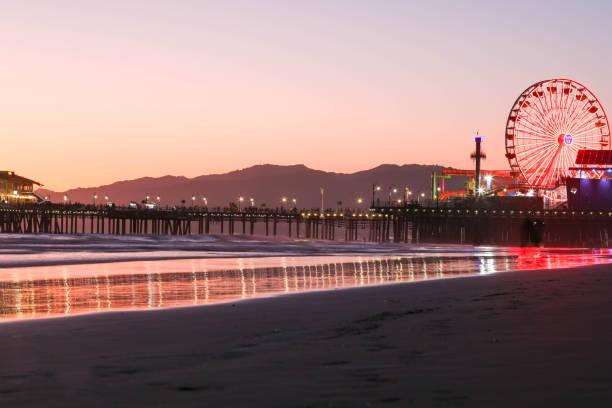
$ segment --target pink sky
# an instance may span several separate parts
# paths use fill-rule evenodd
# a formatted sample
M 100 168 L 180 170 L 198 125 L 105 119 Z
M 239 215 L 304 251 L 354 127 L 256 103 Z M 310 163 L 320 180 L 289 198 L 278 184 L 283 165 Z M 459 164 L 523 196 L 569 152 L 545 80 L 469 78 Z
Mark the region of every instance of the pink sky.
M 3 60 L 0 66 L 0 130 L 4 151 L 2 168 L 36 179 L 53 189 L 100 185 L 123 179 L 170 174 L 192 176 L 229 171 L 259 163 L 297 164 L 330 171 L 353 172 L 386 163 L 420 163 L 472 168 L 473 133 L 478 129 L 485 138 L 486 168 L 508 169 L 504 153 L 504 125 L 513 100 L 532 83 L 552 77 L 569 77 L 590 87 L 606 109 L 612 106 L 610 27 L 606 19 L 612 11 L 608 2 L 537 2 L 490 6 L 488 2 L 429 2 L 425 5 L 410 1 L 364 2 L 208 1 L 4 2 L 0 7 L 0 34 Z M 558 18 L 550 18 L 552 4 Z

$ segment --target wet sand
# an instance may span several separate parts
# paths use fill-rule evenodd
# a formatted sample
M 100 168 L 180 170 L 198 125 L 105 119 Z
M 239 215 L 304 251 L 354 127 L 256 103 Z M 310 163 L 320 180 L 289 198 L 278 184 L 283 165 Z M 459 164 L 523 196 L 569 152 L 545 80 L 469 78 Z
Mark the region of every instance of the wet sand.
M 492 406 L 608 406 L 612 400 L 612 270 L 608 264 L 575 269 L 508 272 L 482 276 L 298 294 L 219 305 L 140 312 L 119 312 L 0 324 L 0 406 L 90 407 L 105 406 L 189 407 L 193 406 L 231 407 Z

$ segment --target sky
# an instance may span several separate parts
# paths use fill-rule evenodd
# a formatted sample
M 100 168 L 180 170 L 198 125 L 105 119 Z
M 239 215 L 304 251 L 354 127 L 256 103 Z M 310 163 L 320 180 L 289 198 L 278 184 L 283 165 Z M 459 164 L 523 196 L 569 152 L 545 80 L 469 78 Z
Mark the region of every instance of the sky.
M 230 171 L 258 164 L 302 164 L 325 171 L 354 172 L 387 163 L 403 164 L 416 163 L 472 168 L 473 134 L 483 135 L 487 169 L 509 169 L 504 150 L 504 131 L 508 113 L 516 97 L 531 84 L 548 78 L 570 78 L 589 86 L 605 108 L 612 109 L 612 1 L 319 1 L 234 0 L 230 1 L 111 1 L 0 1 L 0 138 L 3 147 L 2 168 L 39 181 L 54 190 L 101 185 L 145 176 L 182 175 L 189 177 Z

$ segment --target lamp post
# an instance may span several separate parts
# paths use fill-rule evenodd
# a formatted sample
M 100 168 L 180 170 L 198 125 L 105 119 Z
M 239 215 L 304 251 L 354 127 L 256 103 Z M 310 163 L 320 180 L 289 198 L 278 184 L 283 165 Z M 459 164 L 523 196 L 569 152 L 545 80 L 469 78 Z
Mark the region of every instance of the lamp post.
M 254 207 L 255 202 L 254 198 L 251 197 L 250 200 L 250 206 L 253 207 Z
M 397 193 L 397 188 L 393 187 L 393 185 L 390 185 L 389 188 L 389 198 L 388 202 L 390 207 L 392 204 L 392 192 L 393 194 Z
M 240 207 L 242 202 L 244 201 L 244 197 L 240 196 L 238 200 L 239 202 L 238 206 L 238 210 L 240 211 Z
M 324 210 L 324 188 L 322 187 L 320 188 L 321 198 L 321 214 L 323 214 Z
M 292 200 L 294 208 L 296 208 L 297 204 L 297 200 L 298 199 L 294 198 Z
M 362 208 L 362 203 L 363 201 L 361 197 L 360 197 L 358 198 L 357 199 L 357 203 L 358 203 L 360 208 Z
M 408 187 L 405 187 L 405 201 L 408 202 L 409 202 L 412 194 L 412 190 L 411 192 Z
M 375 200 L 376 192 L 380 191 L 381 188 L 375 184 L 373 184 L 372 189 L 372 206 L 375 206 Z
M 196 206 L 195 205 L 196 196 L 194 195 L 193 194 L 191 198 L 192 200 L 192 207 Z
M 64 193 L 63 199 L 65 204 L 66 204 L 68 200 L 68 196 L 65 194 Z
M 207 207 L 207 199 L 208 198 L 204 197 L 202 199 L 206 207 Z
M 97 193 L 94 193 L 93 198 L 93 205 L 96 206 L 96 200 L 98 196 L 97 197 Z
M 287 201 L 287 198 L 286 197 L 282 197 L 281 200 L 281 209 L 283 209 L 284 205 Z

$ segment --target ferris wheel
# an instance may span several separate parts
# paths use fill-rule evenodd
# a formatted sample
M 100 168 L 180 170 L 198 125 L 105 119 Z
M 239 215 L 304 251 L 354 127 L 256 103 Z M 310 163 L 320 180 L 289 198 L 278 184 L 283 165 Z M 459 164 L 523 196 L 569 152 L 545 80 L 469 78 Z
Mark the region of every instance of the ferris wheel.
M 553 79 L 539 82 L 526 89 L 516 100 L 508 117 L 505 136 L 506 154 L 512 170 L 513 176 L 534 187 L 549 189 L 557 187 L 571 172 L 570 168 L 575 166 L 576 155 L 581 149 L 598 150 L 607 150 L 611 149 L 609 124 L 603 108 L 592 92 L 580 83 L 567 79 Z

